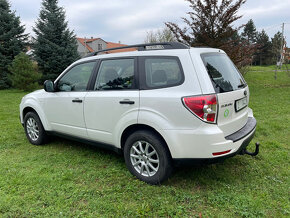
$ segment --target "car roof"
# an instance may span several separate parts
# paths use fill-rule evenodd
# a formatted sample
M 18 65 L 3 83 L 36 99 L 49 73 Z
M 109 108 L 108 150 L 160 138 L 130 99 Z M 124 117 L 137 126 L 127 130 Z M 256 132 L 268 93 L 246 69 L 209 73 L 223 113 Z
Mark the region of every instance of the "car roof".
M 190 49 L 191 54 L 192 53 L 198 53 L 196 54 L 215 52 L 220 52 L 225 53 L 222 50 L 213 48 L 205 47 L 190 47 L 192 48 L 184 49 L 156 49 L 141 51 L 137 51 L 123 52 L 106 54 L 102 54 L 83 58 L 75 62 L 75 63 L 84 62 L 92 60 L 105 59 L 123 57 L 128 57 L 147 56 L 177 56 L 180 54 L 184 53 L 188 53 Z

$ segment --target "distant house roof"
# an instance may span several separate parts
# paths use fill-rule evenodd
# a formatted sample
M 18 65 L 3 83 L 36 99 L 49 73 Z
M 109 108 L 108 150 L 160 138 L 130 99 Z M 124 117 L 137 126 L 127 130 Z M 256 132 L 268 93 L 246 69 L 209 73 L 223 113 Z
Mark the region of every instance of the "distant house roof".
M 77 36 L 77 40 L 85 47 L 91 52 L 95 51 L 87 44 L 85 43 L 90 42 L 97 40 L 99 38 L 92 39 L 78 38 Z
M 107 44 L 107 49 L 112 48 L 126 46 L 128 45 L 123 44 L 110 42 L 106 42 Z M 106 52 L 109 53 L 114 53 L 123 52 L 136 51 L 136 49 L 134 48 L 125 48 L 127 49 L 114 50 Z
M 86 43 L 89 43 L 97 40 L 101 40 L 105 42 L 106 44 L 106 48 L 103 49 L 106 49 L 118 47 L 127 46 L 126 44 L 123 44 L 111 42 L 107 42 L 100 38 L 89 38 L 91 39 L 81 38 L 77 37 L 77 39 L 82 45 L 88 49 L 88 51 L 93 52 L 95 51 Z M 121 52 L 136 51 L 136 49 L 132 48 L 126 48 L 128 49 L 124 49 L 109 51 L 105 53 L 116 53 Z

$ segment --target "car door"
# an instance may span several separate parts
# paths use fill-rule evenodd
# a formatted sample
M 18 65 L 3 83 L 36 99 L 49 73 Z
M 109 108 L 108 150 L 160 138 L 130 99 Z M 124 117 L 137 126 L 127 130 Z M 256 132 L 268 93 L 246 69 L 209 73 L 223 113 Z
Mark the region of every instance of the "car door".
M 44 106 L 45 113 L 53 131 L 70 135 L 87 138 L 86 127 L 83 114 L 84 104 L 84 99 L 87 92 L 87 87 L 91 76 L 95 66 L 96 61 L 89 61 L 91 62 L 86 62 L 75 65 L 71 68 L 55 82 L 56 92 L 50 93 L 48 97 L 45 100 L 45 108 Z
M 84 112 L 85 120 L 87 128 L 87 132 L 90 139 L 101 142 L 114 145 L 118 139 L 118 135 L 124 126 L 127 126 L 131 124 L 137 123 L 139 104 L 139 95 L 137 73 L 137 59 L 135 58 L 125 57 L 127 58 L 111 59 L 105 59 L 100 62 L 94 85 L 91 91 L 85 96 Z

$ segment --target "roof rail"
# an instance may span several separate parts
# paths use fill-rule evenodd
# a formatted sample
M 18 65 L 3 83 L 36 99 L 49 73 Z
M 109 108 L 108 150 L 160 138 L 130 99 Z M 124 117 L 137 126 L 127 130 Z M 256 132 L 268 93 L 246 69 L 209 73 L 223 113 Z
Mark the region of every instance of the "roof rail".
M 104 53 L 108 51 L 124 49 L 131 48 L 138 48 L 138 51 L 154 50 L 173 49 L 188 49 L 190 48 L 186 45 L 182 43 L 178 42 L 162 42 L 158 43 L 152 43 L 138 44 L 126 46 L 110 48 L 111 49 L 106 49 L 97 51 L 90 53 L 85 57 L 88 57 L 98 55 L 98 53 Z M 154 47 L 156 46 L 157 48 L 146 49 L 148 48 L 146 47 Z

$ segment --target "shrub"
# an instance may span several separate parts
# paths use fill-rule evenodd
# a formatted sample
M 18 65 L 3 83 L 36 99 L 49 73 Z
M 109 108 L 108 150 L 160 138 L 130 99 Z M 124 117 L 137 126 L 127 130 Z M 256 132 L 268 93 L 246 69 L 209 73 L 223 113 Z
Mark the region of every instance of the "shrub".
M 26 91 L 29 91 L 34 90 L 38 88 L 38 84 L 37 81 L 41 78 L 41 74 L 39 73 L 38 72 L 37 64 L 32 62 L 29 58 L 25 53 L 22 52 L 16 56 L 12 63 L 9 67 L 9 72 L 10 70 L 11 74 L 10 78 L 12 82 L 12 87 Z

